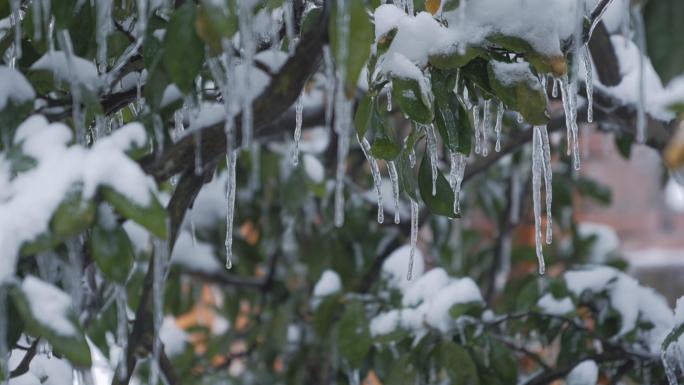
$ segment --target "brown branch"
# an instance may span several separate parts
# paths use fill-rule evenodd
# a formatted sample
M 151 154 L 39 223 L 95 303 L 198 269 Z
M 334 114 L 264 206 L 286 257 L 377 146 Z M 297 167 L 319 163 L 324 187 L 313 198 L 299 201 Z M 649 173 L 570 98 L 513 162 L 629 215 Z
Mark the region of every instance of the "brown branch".
M 10 372 L 10 378 L 14 378 L 22 375 L 28 372 L 32 360 L 35 356 L 37 352 L 37 347 L 41 338 L 36 338 L 27 350 L 24 356 L 19 364 L 15 369 Z

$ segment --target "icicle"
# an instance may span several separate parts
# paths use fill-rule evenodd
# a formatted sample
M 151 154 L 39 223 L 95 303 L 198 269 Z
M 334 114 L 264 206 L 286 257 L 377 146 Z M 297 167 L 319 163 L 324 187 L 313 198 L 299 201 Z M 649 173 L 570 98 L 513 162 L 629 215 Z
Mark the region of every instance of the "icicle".
M 491 130 L 491 117 L 490 112 L 491 100 L 487 99 L 484 103 L 483 110 L 483 121 L 481 133 L 482 135 L 482 155 L 486 157 L 488 154 L 489 149 L 488 148 L 488 143 L 487 132 Z
M 254 141 L 251 147 L 250 154 L 251 165 L 251 169 L 249 177 L 249 189 L 254 192 L 260 188 L 261 184 L 261 148 L 256 140 Z
M 357 139 L 364 155 L 371 167 L 371 171 L 374 182 L 376 193 L 378 209 L 377 210 L 377 220 L 381 225 L 384 221 L 384 210 L 382 192 L 382 180 L 378 164 L 376 159 L 370 154 L 371 146 L 365 137 L 361 139 L 357 134 Z
M 553 83 L 551 95 L 553 98 L 557 98 L 558 96 L 558 79 L 554 78 L 551 79 L 553 79 Z
M 192 208 L 188 210 L 188 215 L 190 222 L 190 229 L 192 241 L 192 245 L 194 246 L 197 244 L 196 229 L 195 221 L 193 212 Z
M 227 191 L 227 204 L 226 227 L 225 247 L 226 251 L 226 263 L 225 265 L 226 269 L 231 269 L 232 265 L 233 249 L 232 251 L 233 239 L 234 215 L 234 210 L 236 190 L 236 172 L 237 150 L 232 149 L 232 144 L 226 156 L 226 160 L 228 168 Z
M 409 262 L 407 274 L 407 280 L 411 280 L 416 246 L 417 246 L 418 230 L 418 223 L 419 207 L 417 202 L 410 198 L 411 208 L 411 222 L 410 245 L 410 249 Z
M 4 385 L 9 378 L 8 373 L 9 364 L 8 366 L 9 356 L 9 352 L 7 342 L 8 327 L 7 310 L 7 290 L 4 285 L 0 285 L 0 372 L 2 375 L 0 379 Z
M 416 165 L 416 157 L 415 148 L 411 148 L 409 153 L 408 155 L 410 169 L 411 168 L 413 169 Z
M 112 24 L 112 0 L 97 0 L 96 8 L 97 16 L 96 20 L 97 24 L 96 38 L 97 44 L 97 52 L 98 66 L 101 73 L 105 73 L 107 69 L 107 54 L 108 56 L 107 35 L 111 32 Z
M 326 97 L 325 121 L 326 127 L 332 131 L 332 120 L 334 108 L 335 88 L 335 73 L 332 54 L 329 45 L 325 45 L 323 48 L 324 65 L 325 69 L 326 83 L 325 87 Z
M 137 23 L 137 27 L 136 29 L 138 40 L 142 41 L 145 34 L 147 28 L 148 10 L 148 5 L 149 0 L 136 0 L 138 15 Z
M 497 109 L 497 112 L 495 126 L 496 141 L 495 150 L 496 152 L 500 152 L 501 148 L 501 144 L 500 140 L 502 128 L 503 117 L 505 109 L 503 102 L 499 102 Z
M 60 30 L 58 37 L 61 48 L 64 52 L 69 69 L 68 69 L 71 93 L 72 97 L 72 117 L 74 121 L 75 131 L 77 138 L 77 142 L 82 145 L 86 145 L 86 135 L 84 118 L 81 107 L 81 86 L 79 82 L 75 67 L 72 41 L 68 29 Z
M 437 179 L 439 171 L 438 168 L 438 160 L 437 147 L 436 136 L 434 131 L 434 127 L 431 123 L 430 125 L 425 125 L 424 127 L 427 134 L 427 149 L 430 159 L 431 165 L 432 187 L 432 195 L 435 196 L 437 191 Z
M 666 348 L 661 350 L 661 359 L 663 366 L 669 385 L 678 385 L 679 383 L 677 379 L 675 368 L 673 366 L 670 361 L 669 354 L 670 347 L 669 346 Z M 678 343 L 676 340 L 674 343 Z
M 466 108 L 466 110 L 471 110 L 473 106 L 473 105 L 470 99 L 469 94 L 468 88 L 464 85 L 463 90 L 462 96 L 461 97 L 464 104 Z
M 254 36 L 253 26 L 252 3 L 245 1 L 239 3 L 239 27 L 241 48 L 241 55 L 244 60 L 243 64 L 246 72 L 243 75 L 244 89 L 242 93 L 242 142 L 244 146 L 250 146 L 252 142 L 253 128 L 252 85 L 252 72 L 254 70 L 254 57 L 256 50 L 256 42 Z
M 535 229 L 535 245 L 539 266 L 539 274 L 544 274 L 545 270 L 545 266 L 543 254 L 541 223 L 541 178 L 543 163 L 541 136 L 539 128 L 536 125 L 533 130 L 532 176 L 533 190 L 533 202 Z
M 520 112 L 516 112 L 516 120 L 518 124 L 520 124 L 524 123 L 524 118 Z
M 636 5 L 632 7 L 632 18 L 634 22 L 636 43 L 639 49 L 638 92 L 637 114 L 636 127 L 636 139 L 638 143 L 645 143 L 647 132 L 647 125 L 645 109 L 645 78 L 644 80 L 645 64 L 644 56 L 646 53 L 646 41 L 644 23 L 640 5 Z
M 41 0 L 34 0 L 32 3 L 33 16 L 32 16 L 34 27 L 34 39 L 39 43 L 42 39 L 42 29 L 43 15 L 42 17 L 43 1 Z
M 10 19 L 14 28 L 14 36 L 13 57 L 15 64 L 22 56 L 22 47 L 21 43 L 22 39 L 21 20 L 21 0 L 10 0 L 11 15 Z
M 567 137 L 568 155 L 573 154 L 573 164 L 575 169 L 579 170 L 580 166 L 579 149 L 578 139 L 579 131 L 577 123 L 576 96 L 574 85 L 568 79 L 566 74 L 561 80 L 561 93 L 565 115 L 567 131 Z
M 336 79 L 337 83 L 335 95 L 335 109 L 334 120 L 335 130 L 338 135 L 338 147 L 335 190 L 334 216 L 336 226 L 341 227 L 344 223 L 344 183 L 346 164 L 346 158 L 348 154 L 349 146 L 349 131 L 351 123 L 350 119 L 351 113 L 351 101 L 346 98 L 344 91 L 344 85 L 346 81 L 346 68 L 343 64 L 337 67 Z M 349 6 L 347 2 L 340 1 L 336 3 L 337 9 L 336 21 L 339 33 L 339 42 L 346 42 L 338 45 L 338 50 L 337 55 L 338 63 L 345 63 L 348 55 L 348 47 L 346 43 L 349 35 Z
M 392 185 L 393 196 L 394 202 L 394 223 L 399 225 L 400 221 L 400 217 L 399 196 L 400 191 L 399 188 L 399 180 L 396 165 L 394 161 L 388 161 L 387 163 L 388 171 Z
M 296 108 L 294 140 L 294 147 L 292 153 L 292 162 L 293 166 L 297 167 L 299 160 L 299 144 L 301 136 L 302 123 L 303 107 L 303 94 L 299 96 L 299 97 L 296 103 Z
M 158 238 L 155 242 L 155 253 L 153 263 L 153 280 L 152 291 L 153 313 L 153 328 L 154 334 L 152 354 L 152 361 L 150 367 L 150 384 L 157 384 L 159 377 L 159 359 L 162 347 L 160 336 L 160 331 L 163 319 L 163 298 L 165 275 L 166 266 L 169 252 L 166 241 Z
M 476 104 L 472 106 L 472 111 L 474 120 L 473 120 L 475 139 L 475 153 L 480 155 L 481 151 L 481 137 L 480 132 L 481 128 L 480 125 L 480 121 L 479 106 Z
M 294 11 L 294 7 L 293 0 L 287 0 L 284 6 L 283 11 L 283 15 L 284 19 L 286 36 L 288 40 L 288 50 L 290 55 L 294 53 L 294 42 L 296 38 L 295 30 Z
M 551 245 L 552 239 L 552 172 L 551 163 L 550 146 L 547 128 L 547 126 L 538 126 L 537 128 L 541 137 L 542 153 L 543 157 L 543 170 L 545 189 L 546 219 L 546 243 Z
M 385 87 L 387 102 L 387 110 L 388 112 L 392 111 L 392 83 L 390 82 L 389 81 Z
M 127 364 L 128 334 L 127 300 L 126 291 L 125 287 L 118 285 L 115 287 L 115 291 L 117 311 L 117 344 L 121 350 L 121 358 L 119 364 L 119 370 L 118 375 L 121 380 L 125 379 L 127 375 Z
M 585 77 L 585 81 L 587 97 L 587 122 L 592 123 L 593 121 L 593 70 L 591 54 L 587 43 L 586 45 L 585 43 L 583 52 L 584 60 Z
M 467 161 L 466 156 L 458 152 L 451 152 L 450 155 L 450 180 L 449 178 L 450 185 L 454 194 L 454 203 L 453 212 L 456 214 L 460 214 L 460 196 L 461 186 L 464 175 L 466 165 Z
M 195 175 L 201 175 L 203 171 L 202 148 L 202 135 L 201 130 L 196 130 L 193 136 L 195 145 L 194 158 L 194 171 Z

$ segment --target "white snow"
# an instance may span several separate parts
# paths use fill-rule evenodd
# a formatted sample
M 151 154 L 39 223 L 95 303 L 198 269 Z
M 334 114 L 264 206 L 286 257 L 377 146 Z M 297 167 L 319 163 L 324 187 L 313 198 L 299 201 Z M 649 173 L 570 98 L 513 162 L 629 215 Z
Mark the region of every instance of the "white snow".
M 304 169 L 308 177 L 315 183 L 322 183 L 325 179 L 325 172 L 324 168 L 322 164 L 315 156 L 308 154 L 303 154 L 303 163 Z
M 611 41 L 619 63 L 622 80 L 620 84 L 610 87 L 605 86 L 596 81 L 595 87 L 605 91 L 625 104 L 637 105 L 639 101 L 639 86 L 640 76 L 639 71 L 640 53 L 638 47 L 630 40 L 618 35 L 611 35 Z M 661 79 L 655 71 L 649 58 L 644 55 L 644 103 L 645 111 L 654 118 L 665 121 L 673 119 L 675 114 L 667 108 L 676 100 L 684 100 L 684 81 L 679 80 L 671 82 L 667 89 L 663 85 Z
M 77 334 L 77 330 L 72 322 L 68 317 L 72 304 L 71 297 L 55 286 L 30 275 L 25 277 L 21 285 L 21 289 L 28 302 L 30 310 L 33 316 L 42 326 L 50 329 L 62 336 L 73 336 Z
M 32 372 L 28 372 L 20 376 L 10 379 L 8 384 L 11 385 L 41 385 L 41 383 L 36 376 L 31 373 Z
M 144 253 L 145 254 L 150 254 L 152 251 L 152 244 L 149 232 L 142 226 L 133 221 L 127 220 L 122 226 L 126 233 L 133 247 L 134 251 L 137 255 Z
M 578 270 L 565 272 L 565 281 L 570 291 L 579 297 L 584 291 L 607 294 L 611 305 L 621 316 L 621 327 L 616 336 L 624 335 L 635 328 L 639 319 L 651 322 L 654 326 L 649 335 L 649 346 L 652 352 L 659 352 L 660 346 L 663 340 L 672 327 L 673 323 L 673 313 L 662 295 L 656 293 L 653 289 L 641 286 L 635 279 L 611 267 L 603 266 L 593 266 Z
M 34 357 L 31 362 L 29 368 L 30 372 L 37 378 L 40 379 L 43 385 L 56 385 L 71 384 L 73 380 L 72 368 L 66 360 L 60 359 L 54 356 L 50 356 L 39 354 Z
M 450 315 L 450 310 L 454 305 L 464 303 L 482 302 L 482 297 L 478 287 L 471 278 L 457 278 L 449 277 L 443 268 L 434 268 L 412 282 L 403 290 L 402 303 L 403 308 L 381 313 L 371 320 L 370 329 L 373 336 L 387 335 L 397 329 L 402 328 L 414 332 L 418 338 L 432 328 L 447 333 L 455 327 L 457 320 Z
M 175 320 L 172 316 L 165 316 L 159 331 L 159 336 L 164 346 L 164 351 L 169 357 L 173 357 L 182 354 L 185 350 L 188 338 L 188 336 L 186 332 L 178 327 Z
M 189 222 L 193 222 L 197 230 L 208 229 L 214 228 L 220 222 L 225 221 L 226 215 L 226 195 L 227 173 L 223 171 L 220 175 L 215 175 L 211 182 L 203 186 L 195 200 L 192 210 L 186 215 L 184 228 L 190 228 Z
M 594 236 L 595 240 L 589 251 L 589 260 L 593 263 L 605 263 L 618 251 L 620 244 L 620 240 L 615 229 L 605 224 L 588 222 L 583 222 L 577 225 L 578 234 L 584 238 Z
M 171 264 L 178 265 L 188 270 L 196 272 L 200 272 L 213 273 L 221 270 L 221 265 L 216 257 L 212 245 L 198 240 L 193 243 L 192 236 L 188 231 L 182 231 L 179 235 L 173 250 L 171 257 Z
M 537 78 L 533 74 L 531 70 L 530 65 L 526 62 L 509 63 L 492 60 L 491 63 L 494 74 L 501 84 L 505 86 L 512 86 L 521 81 L 525 81 L 530 88 L 535 89 L 540 89 L 540 84 Z
M 94 63 L 81 57 L 73 56 L 72 58 L 74 68 L 71 68 L 70 63 L 65 53 L 61 51 L 47 52 L 31 66 L 30 70 L 38 71 L 39 70 L 50 71 L 58 80 L 67 84 L 70 82 L 72 73 L 76 81 L 92 90 L 97 90 L 102 84 L 96 67 Z
M 4 109 L 9 100 L 15 104 L 19 104 L 35 99 L 35 92 L 30 84 L 21 72 L 15 70 L 5 66 L 0 66 L 0 88 L 0 110 Z
M 342 288 L 340 276 L 334 271 L 330 270 L 325 270 L 314 287 L 313 292 L 313 297 L 322 297 L 326 296 L 340 292 Z
M 585 360 L 573 368 L 566 378 L 567 385 L 596 385 L 598 378 L 598 367 L 595 361 L 591 360 Z
M 124 152 L 132 145 L 141 146 L 145 143 L 145 129 L 138 123 L 128 124 L 107 137 L 98 140 L 91 148 L 87 149 L 79 145 L 66 146 L 72 139 L 72 131 L 62 123 L 49 124 L 43 116 L 33 115 L 18 127 L 14 140 L 14 144 L 21 144 L 23 153 L 35 159 L 38 163 L 34 168 L 19 174 L 9 183 L 2 181 L 0 185 L 7 185 L 0 201 L 0 275 L 1 282 L 13 274 L 17 255 L 22 244 L 33 239 L 48 230 L 48 225 L 53 213 L 69 190 L 82 183 L 84 199 L 91 199 L 99 186 L 109 186 L 136 203 L 146 207 L 151 200 L 146 176 L 138 164 L 129 158 Z M 0 158 L 0 163 L 6 163 L 4 159 Z M 6 167 L 0 165 L 0 171 Z
M 382 268 L 382 275 L 387 279 L 390 286 L 399 289 L 403 292 L 409 288 L 414 281 L 407 279 L 407 270 L 409 263 L 411 247 L 409 245 L 405 245 L 393 251 L 390 255 L 384 262 Z M 420 250 L 416 247 L 415 251 L 413 269 L 413 275 L 414 279 L 421 276 L 424 271 L 424 263 L 423 256 Z
M 538 300 L 537 305 L 544 313 L 554 315 L 563 315 L 568 313 L 574 311 L 575 307 L 572 301 L 568 296 L 560 300 L 554 298 L 552 294 L 548 293 L 542 297 Z

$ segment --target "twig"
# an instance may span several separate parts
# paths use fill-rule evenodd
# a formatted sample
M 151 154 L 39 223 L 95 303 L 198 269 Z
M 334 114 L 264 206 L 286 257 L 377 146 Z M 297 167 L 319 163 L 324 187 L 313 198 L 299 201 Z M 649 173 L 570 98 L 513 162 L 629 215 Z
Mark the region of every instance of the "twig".
M 40 338 L 36 338 L 26 352 L 24 356 L 19 364 L 15 369 L 10 372 L 10 378 L 18 377 L 28 372 L 32 360 L 35 356 L 37 351 L 37 347 L 40 340 Z

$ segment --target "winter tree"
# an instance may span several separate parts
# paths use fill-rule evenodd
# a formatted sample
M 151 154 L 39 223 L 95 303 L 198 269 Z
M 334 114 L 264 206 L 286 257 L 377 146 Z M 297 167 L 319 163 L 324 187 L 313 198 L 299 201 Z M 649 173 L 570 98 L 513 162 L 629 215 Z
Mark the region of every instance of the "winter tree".
M 684 376 L 684 300 L 673 310 L 661 295 L 624 273 L 625 263 L 591 265 L 587 250 L 593 240 L 581 237 L 572 214 L 579 194 L 608 205 L 611 193 L 600 182 L 582 175 L 580 141 L 589 129 L 612 135 L 625 158 L 633 146 L 648 146 L 663 155 L 665 171 L 682 180 L 684 132 L 676 133 L 684 111 L 684 3 L 679 0 L 136 0 L 0 0 L 0 377 L 10 384 L 240 384 L 527 384 L 677 384 Z M 534 228 L 530 241 L 515 238 L 515 228 Z M 472 217 L 481 218 L 489 227 L 473 226 Z

